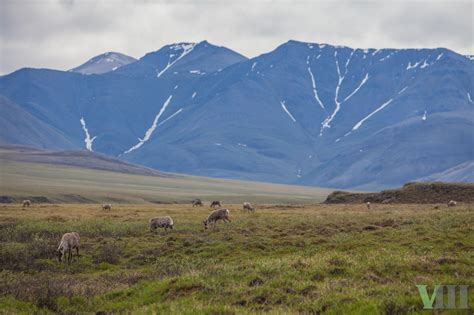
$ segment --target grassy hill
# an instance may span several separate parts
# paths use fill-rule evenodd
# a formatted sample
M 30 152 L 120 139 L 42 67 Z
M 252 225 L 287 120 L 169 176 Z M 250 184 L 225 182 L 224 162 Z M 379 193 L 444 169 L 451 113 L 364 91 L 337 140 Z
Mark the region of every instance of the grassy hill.
M 342 203 L 347 204 L 354 203 L 358 204 L 367 202 L 376 203 L 395 203 L 399 204 L 408 203 L 428 204 L 437 203 L 446 203 L 452 200 L 459 202 L 463 202 L 474 203 L 474 183 L 446 183 L 442 182 L 420 183 L 411 182 L 406 184 L 402 188 L 381 191 L 376 193 L 357 193 L 341 191 L 335 191 L 329 195 L 325 202 L 328 203 Z
M 116 158 L 97 153 L 84 150 L 57 151 L 45 150 L 26 146 L 14 145 L 0 145 L 0 160 L 9 160 L 14 161 L 69 166 L 92 169 L 139 175 L 168 176 L 172 175 L 149 168 L 125 162 Z
M 170 174 L 148 176 L 110 171 L 84 168 L 84 167 L 56 164 L 23 162 L 10 159 L 0 159 L 0 178 L 1 182 L 0 195 L 4 201 L 12 200 L 16 202 L 24 198 L 40 201 L 49 202 L 84 203 L 110 202 L 117 203 L 139 203 L 150 202 L 154 203 L 187 202 L 194 198 L 200 198 L 204 200 L 218 199 L 228 203 L 239 203 L 245 201 L 271 203 L 313 203 L 323 201 L 332 190 L 309 187 L 272 184 L 265 183 L 218 179 Z

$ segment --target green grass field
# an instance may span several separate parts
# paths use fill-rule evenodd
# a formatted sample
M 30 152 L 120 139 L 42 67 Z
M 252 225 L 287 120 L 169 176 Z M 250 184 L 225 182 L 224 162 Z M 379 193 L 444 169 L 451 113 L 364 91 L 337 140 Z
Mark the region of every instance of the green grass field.
M 0 313 L 9 314 L 19 313 L 108 314 L 249 314 L 260 313 L 283 314 L 381 314 L 432 313 L 424 310 L 415 284 L 427 284 L 431 293 L 435 284 L 470 284 L 469 303 L 474 306 L 474 208 L 465 203 L 449 209 L 444 205 L 375 205 L 369 210 L 363 205 L 257 205 L 257 213 L 244 213 L 239 205 L 229 205 L 232 223 L 220 223 L 215 230 L 204 230 L 201 223 L 209 211 L 209 207 L 193 208 L 188 205 L 123 204 L 114 206 L 111 212 L 101 210 L 99 204 L 40 204 L 23 210 L 20 205 L 1 205 L 0 213 Z M 76 230 L 81 236 L 81 256 L 68 266 L 54 260 L 52 254 L 62 233 Z M 160 215 L 171 215 L 175 222 L 175 231 L 151 233 L 147 225 L 148 218 Z M 440 311 L 439 314 L 469 314 L 459 311 Z
M 53 202 L 72 203 L 87 202 L 91 203 L 100 202 L 125 203 L 153 203 L 188 202 L 196 197 L 205 200 L 219 199 L 227 203 L 239 203 L 244 201 L 274 203 L 313 203 L 323 201 L 332 190 L 320 188 L 272 184 L 266 183 L 226 180 L 171 174 L 171 177 L 144 176 L 74 167 L 35 163 L 18 162 L 9 160 L 0 160 L 0 195 L 16 197 L 18 199 L 29 198 L 35 196 L 44 196 Z

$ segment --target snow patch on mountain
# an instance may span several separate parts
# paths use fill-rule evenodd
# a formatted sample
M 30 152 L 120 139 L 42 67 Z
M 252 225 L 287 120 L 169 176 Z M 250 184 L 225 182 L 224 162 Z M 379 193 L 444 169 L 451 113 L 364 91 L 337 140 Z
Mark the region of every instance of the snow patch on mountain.
M 406 68 L 406 70 L 414 69 L 418 67 L 421 63 L 423 61 L 419 61 L 412 65 L 411 62 L 409 62 Z
M 85 134 L 85 138 L 84 141 L 86 145 L 87 150 L 91 151 L 91 152 L 93 151 L 92 146 L 93 142 L 97 137 L 98 136 L 94 136 L 92 139 L 90 136 L 86 123 L 85 119 L 82 117 L 81 116 L 80 122 L 83 130 Z
M 315 79 L 311 69 L 312 68 L 308 66 L 307 70 L 308 70 L 311 80 L 312 84 L 313 92 L 315 100 L 316 100 L 322 109 L 326 109 L 325 108 L 321 100 L 320 99 L 318 94 L 317 91 Z
M 255 66 L 256 68 L 257 62 L 254 62 L 251 67 L 251 70 L 253 73 Z
M 163 74 L 170 68 L 178 61 L 180 60 L 192 51 L 196 45 L 196 43 L 180 43 L 182 44 L 177 44 L 170 46 L 171 51 L 172 50 L 182 50 L 181 54 L 176 58 L 172 61 L 171 60 L 174 56 L 174 54 L 170 55 L 170 58 L 167 65 L 166 65 L 164 69 L 163 69 L 157 73 L 157 78 L 158 78 Z
M 346 63 L 345 75 L 341 75 L 341 73 L 337 56 L 337 49 L 334 53 L 334 55 L 336 67 L 338 78 L 338 82 L 335 90 L 335 94 L 334 101 L 336 106 L 332 114 L 325 119 L 322 123 L 322 124 L 320 132 L 320 136 L 322 136 L 322 134 L 325 128 L 331 128 L 330 124 L 340 109 L 340 103 L 338 100 L 338 96 L 340 87 L 344 79 L 344 77 L 347 72 L 347 66 L 350 61 L 350 56 Z
M 367 72 L 364 78 L 360 83 L 356 89 L 343 100 L 343 102 L 344 102 L 350 99 L 353 95 L 357 93 L 362 86 L 366 83 L 369 78 L 369 76 Z
M 379 49 L 375 49 L 373 53 L 372 52 L 372 56 L 374 56 L 382 50 Z
M 400 94 L 401 94 L 409 87 L 407 86 L 405 87 L 401 90 L 397 93 Z
M 424 60 L 422 66 L 421 64 L 420 68 L 425 68 L 431 65 L 426 61 L 428 60 Z
M 287 114 L 293 121 L 294 122 L 296 122 L 296 120 L 293 116 L 289 111 L 285 105 L 285 101 L 282 101 L 280 102 L 283 109 Z
M 334 101 L 336 106 L 332 114 L 325 119 L 321 124 L 321 127 L 319 136 L 322 136 L 324 129 L 331 127 L 331 123 L 341 108 L 341 104 L 350 99 L 353 95 L 359 91 L 362 86 L 366 83 L 369 78 L 368 72 L 364 78 L 355 90 L 352 91 L 343 101 L 339 101 L 339 91 L 344 79 L 348 73 L 348 69 L 350 62 L 355 50 L 352 50 L 351 54 L 346 61 L 344 74 L 341 74 L 341 71 L 337 55 L 337 51 L 335 51 L 334 55 L 336 67 L 338 78 L 338 82 L 335 90 L 335 94 Z
M 427 112 L 425 109 L 423 116 L 422 115 L 422 120 L 425 121 L 427 120 Z
M 163 104 L 159 112 L 155 117 L 151 127 L 145 132 L 145 135 L 143 139 L 138 138 L 139 142 L 135 145 L 129 149 L 122 153 L 127 154 L 141 147 L 144 143 L 148 141 L 158 125 L 158 121 L 161 116 L 164 112 L 169 104 L 172 98 L 171 94 Z
M 161 126 L 162 125 L 169 120 L 177 115 L 182 112 L 183 108 L 181 108 L 174 113 L 158 124 L 158 126 Z
M 378 60 L 381 61 L 382 61 L 382 62 L 388 59 L 398 51 L 394 51 L 392 52 L 386 56 Z
M 357 123 L 356 123 L 352 129 L 354 131 L 360 128 L 365 121 L 383 109 L 390 104 L 393 100 L 394 99 L 390 99 L 375 110 Z
M 207 73 L 200 71 L 202 70 L 190 70 L 189 73 L 193 74 L 204 75 Z

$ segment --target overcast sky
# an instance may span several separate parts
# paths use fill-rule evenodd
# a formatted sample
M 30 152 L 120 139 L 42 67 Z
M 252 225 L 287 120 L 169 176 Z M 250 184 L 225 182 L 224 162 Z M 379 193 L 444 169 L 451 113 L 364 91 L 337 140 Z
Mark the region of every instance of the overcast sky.
M 108 51 L 117 51 L 139 58 L 148 52 L 157 50 L 165 44 L 184 41 L 197 42 L 205 39 L 214 44 L 227 47 L 250 57 L 272 50 L 282 43 L 292 39 L 310 42 L 343 45 L 360 48 L 379 48 L 446 47 L 463 54 L 474 54 L 473 15 L 473 1 L 454 0 L 438 1 L 421 0 L 415 1 L 336 1 L 242 1 L 238 0 L 228 1 L 219 0 L 211 1 L 126 1 L 110 0 L 106 1 L 68 0 L 0 0 L 0 74 L 8 73 L 22 67 L 35 67 L 61 69 L 65 70 L 77 66 L 93 56 Z

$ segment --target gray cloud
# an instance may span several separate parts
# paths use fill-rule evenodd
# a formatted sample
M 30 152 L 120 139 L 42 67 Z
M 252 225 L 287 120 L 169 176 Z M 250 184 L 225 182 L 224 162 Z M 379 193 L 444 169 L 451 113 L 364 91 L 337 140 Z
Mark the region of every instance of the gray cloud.
M 464 54 L 474 54 L 473 23 L 473 1 L 430 1 L 426 0 L 410 1 L 246 1 L 104 1 L 2 0 L 0 4 L 0 73 L 5 74 L 24 66 L 66 69 L 74 67 L 95 55 L 108 51 L 117 51 L 138 57 L 172 42 L 208 40 L 212 43 L 230 48 L 250 57 L 273 50 L 278 45 L 290 39 L 365 48 L 370 47 L 378 48 L 387 47 L 403 48 L 418 47 L 446 47 Z

